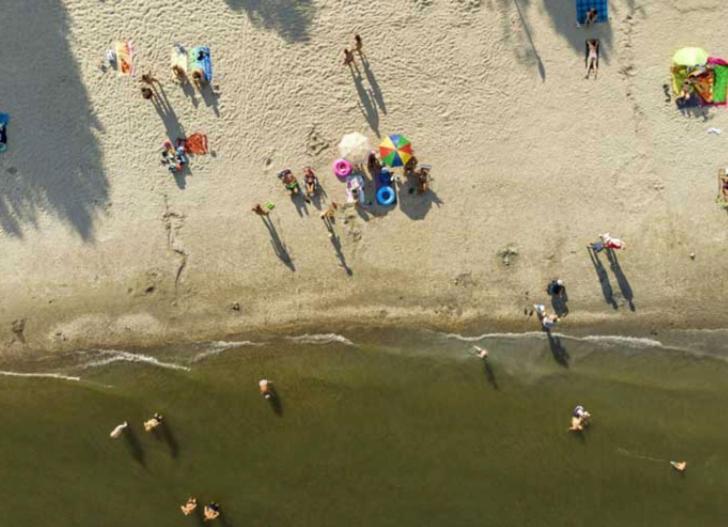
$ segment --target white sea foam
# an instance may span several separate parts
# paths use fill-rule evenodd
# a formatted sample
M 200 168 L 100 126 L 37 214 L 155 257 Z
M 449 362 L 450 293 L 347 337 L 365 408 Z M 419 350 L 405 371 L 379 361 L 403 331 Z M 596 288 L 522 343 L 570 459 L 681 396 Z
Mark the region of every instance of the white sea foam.
M 350 346 L 356 346 L 353 342 L 347 338 L 341 335 L 333 333 L 329 333 L 325 334 L 307 334 L 295 336 L 289 336 L 285 339 L 301 344 L 329 344 L 338 343 Z
M 514 332 L 500 333 L 487 333 L 476 336 L 465 336 L 455 333 L 444 334 L 445 338 L 453 339 L 468 342 L 477 342 L 483 340 L 497 338 L 504 339 L 508 338 L 512 339 L 527 338 L 541 338 L 545 337 L 545 333 L 540 331 L 530 331 L 532 332 L 512 333 Z M 557 334 L 553 334 L 556 336 L 561 336 Z
M 77 376 L 70 376 L 57 373 L 26 373 L 22 372 L 6 371 L 0 370 L 0 376 L 18 377 L 27 378 L 47 378 L 71 381 L 77 382 L 81 380 L 81 378 Z
M 259 342 L 247 341 L 216 341 L 205 344 L 208 348 L 200 352 L 193 357 L 190 362 L 193 363 L 198 362 L 212 356 L 217 355 L 227 350 L 247 346 L 261 346 L 264 344 Z
M 80 368 L 85 369 L 103 367 L 118 362 L 127 362 L 148 364 L 157 367 L 169 369 L 189 371 L 190 368 L 179 364 L 161 361 L 153 357 L 141 354 L 137 354 L 125 351 L 117 350 L 97 350 L 93 353 L 102 357 L 82 364 Z
M 572 337 L 585 342 L 592 342 L 622 345 L 630 347 L 646 348 L 653 347 L 664 347 L 663 342 L 648 338 L 622 336 L 610 335 L 590 335 L 582 338 Z

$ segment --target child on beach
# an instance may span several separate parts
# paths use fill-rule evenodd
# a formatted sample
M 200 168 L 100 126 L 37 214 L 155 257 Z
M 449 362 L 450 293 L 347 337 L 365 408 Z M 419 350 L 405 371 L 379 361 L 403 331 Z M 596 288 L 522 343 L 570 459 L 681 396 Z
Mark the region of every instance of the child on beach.
M 360 56 L 363 55 L 362 47 L 363 47 L 362 39 L 359 34 L 355 34 L 354 38 L 355 42 L 354 49 Z
M 344 59 L 343 63 L 345 66 L 349 66 L 351 68 L 356 68 L 356 65 L 354 59 L 354 55 L 352 51 L 351 52 L 348 48 L 344 48 Z

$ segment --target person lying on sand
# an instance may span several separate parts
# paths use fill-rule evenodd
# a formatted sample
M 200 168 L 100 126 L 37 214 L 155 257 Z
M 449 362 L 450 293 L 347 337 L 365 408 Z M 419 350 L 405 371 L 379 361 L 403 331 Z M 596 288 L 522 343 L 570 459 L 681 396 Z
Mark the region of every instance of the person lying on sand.
M 599 41 L 596 39 L 590 39 L 586 41 L 586 57 L 585 61 L 586 69 L 586 74 L 585 79 L 588 79 L 592 70 L 594 71 L 594 78 L 596 81 L 599 64 Z
M 163 416 L 158 413 L 155 413 L 152 418 L 144 422 L 143 424 L 145 431 L 150 432 L 156 428 L 161 424 L 163 420 Z
M 220 506 L 216 503 L 212 502 L 205 506 L 203 512 L 204 517 L 204 521 L 210 521 L 215 519 L 220 516 Z
M 189 497 L 187 501 L 184 505 L 180 506 L 182 513 L 186 516 L 190 515 L 196 508 L 197 504 L 197 500 L 193 497 Z

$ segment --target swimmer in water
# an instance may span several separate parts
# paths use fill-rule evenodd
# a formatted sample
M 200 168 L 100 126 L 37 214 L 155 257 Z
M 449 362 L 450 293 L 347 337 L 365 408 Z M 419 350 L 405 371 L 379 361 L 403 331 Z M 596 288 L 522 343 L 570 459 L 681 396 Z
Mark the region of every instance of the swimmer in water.
M 477 355 L 480 359 L 485 360 L 487 359 L 489 353 L 487 349 L 475 345 L 472 347 L 476 350 L 477 354 Z
M 215 519 L 220 516 L 220 507 L 217 503 L 211 502 L 210 504 L 205 506 L 203 510 L 204 516 L 204 521 L 210 521 Z
M 585 410 L 584 406 L 577 405 L 572 413 L 571 424 L 569 431 L 581 432 L 589 424 L 589 420 L 591 416 L 589 412 Z
M 685 471 L 687 466 L 687 462 L 685 461 L 670 461 L 670 465 L 677 471 L 681 473 Z
M 189 497 L 187 501 L 184 505 L 180 506 L 182 513 L 186 516 L 190 515 L 191 513 L 195 511 L 197 504 L 197 500 L 193 497 Z
M 264 397 L 266 399 L 270 399 L 274 396 L 273 391 L 272 382 L 266 379 L 261 379 L 259 382 L 259 388 L 260 392 Z
M 128 422 L 125 421 L 125 422 L 115 427 L 110 434 L 110 437 L 115 439 L 119 438 L 122 434 L 124 429 L 128 426 Z
M 163 420 L 163 416 L 158 413 L 155 413 L 152 418 L 144 422 L 144 427 L 145 431 L 150 432 L 156 428 L 161 424 Z

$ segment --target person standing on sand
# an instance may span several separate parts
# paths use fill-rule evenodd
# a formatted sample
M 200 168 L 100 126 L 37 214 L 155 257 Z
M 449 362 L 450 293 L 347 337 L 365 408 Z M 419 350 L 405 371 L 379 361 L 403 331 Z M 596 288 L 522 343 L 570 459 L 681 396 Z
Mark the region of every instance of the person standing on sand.
M 554 314 L 547 314 L 545 309 L 545 305 L 541 304 L 534 304 L 534 309 L 541 323 L 544 330 L 548 332 L 555 327 L 557 322 L 559 321 L 559 317 Z
M 349 66 L 350 69 L 356 69 L 358 72 L 358 68 L 356 65 L 353 52 L 351 51 L 347 48 L 345 48 L 344 51 L 344 59 L 343 63 L 345 66 Z
M 354 49 L 360 56 L 363 56 L 363 44 L 362 39 L 359 34 L 355 34 L 354 38 L 355 42 Z
M 547 289 L 547 294 L 560 298 L 564 296 L 565 292 L 565 288 L 563 280 L 559 279 L 554 279 L 548 284 Z
M 146 100 L 152 100 L 155 98 L 155 94 L 153 90 L 147 86 L 143 86 L 141 87 L 141 91 L 142 97 Z

